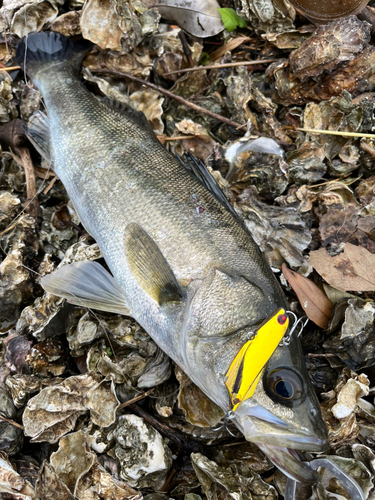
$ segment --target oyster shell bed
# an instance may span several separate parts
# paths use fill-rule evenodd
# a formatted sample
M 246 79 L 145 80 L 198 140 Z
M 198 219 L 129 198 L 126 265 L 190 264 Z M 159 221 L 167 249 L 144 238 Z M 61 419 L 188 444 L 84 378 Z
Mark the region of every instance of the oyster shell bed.
M 374 499 L 375 449 L 375 144 L 373 139 L 305 132 L 297 128 L 366 133 L 374 132 L 375 80 L 375 48 L 371 40 L 371 26 L 353 15 L 316 28 L 284 0 L 222 0 L 221 7 L 233 7 L 249 26 L 202 40 L 181 34 L 178 27 L 168 25 L 148 0 L 131 2 L 107 0 L 4 0 L 0 13 L 0 68 L 15 65 L 15 48 L 19 38 L 34 30 L 55 30 L 69 36 L 82 35 L 95 45 L 84 61 L 83 79 L 90 91 L 144 111 L 156 134 L 174 154 L 188 151 L 203 160 L 231 203 L 242 217 L 283 286 L 292 310 L 302 316 L 303 310 L 280 270 L 283 264 L 316 283 L 334 305 L 333 315 L 326 332 L 310 321 L 301 336 L 308 369 L 328 427 L 331 457 L 359 482 L 367 499 Z M 39 206 L 36 213 L 30 210 L 22 157 L 3 146 L 0 163 L 0 498 L 20 500 L 75 499 L 183 500 L 276 499 L 284 495 L 286 479 L 253 444 L 246 442 L 236 430 L 223 424 L 223 414 L 154 343 L 133 319 L 79 308 L 43 292 L 39 279 L 59 266 L 79 260 L 102 260 L 99 248 L 82 227 L 62 185 L 48 165 L 28 143 L 34 168 Z M 27 122 L 35 111 L 44 109 L 41 95 L 20 70 L 0 71 L 0 127 L 18 118 Z M 138 83 L 94 70 L 125 72 L 154 83 L 202 107 L 244 125 L 240 130 L 188 107 Z M 320 482 L 316 486 L 297 485 L 297 499 L 350 498 L 339 483 L 322 470 Z M 205 61 L 218 64 L 272 58 L 270 63 L 167 74 Z M 248 150 L 247 142 L 262 135 L 278 142 L 265 152 Z M 229 146 L 238 153 L 228 157 Z

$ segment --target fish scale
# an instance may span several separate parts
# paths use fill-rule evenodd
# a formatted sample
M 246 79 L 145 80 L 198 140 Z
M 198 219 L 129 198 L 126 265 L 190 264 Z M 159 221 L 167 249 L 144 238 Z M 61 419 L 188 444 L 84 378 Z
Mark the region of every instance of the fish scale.
M 96 262 L 70 264 L 41 279 L 46 291 L 68 298 L 72 303 L 129 315 L 136 319 L 156 342 L 233 421 L 249 441 L 257 443 L 276 465 L 290 476 L 301 481 L 315 481 L 316 473 L 299 461 L 290 450 L 321 451 L 327 447 L 327 436 L 316 397 L 309 380 L 299 339 L 292 335 L 290 342 L 278 342 L 288 328 L 286 300 L 278 283 L 254 241 L 205 168 L 195 163 L 186 167 L 159 143 L 143 114 L 100 102 L 82 86 L 77 75 L 87 49 L 56 33 L 36 33 L 28 37 L 27 52 L 24 41 L 17 49 L 17 60 L 26 62 L 27 72 L 42 93 L 49 118 L 36 118 L 28 127 L 28 135 L 41 152 L 48 141 L 55 172 L 62 181 L 85 228 L 96 239 L 112 275 Z M 271 343 L 265 349 L 268 335 Z

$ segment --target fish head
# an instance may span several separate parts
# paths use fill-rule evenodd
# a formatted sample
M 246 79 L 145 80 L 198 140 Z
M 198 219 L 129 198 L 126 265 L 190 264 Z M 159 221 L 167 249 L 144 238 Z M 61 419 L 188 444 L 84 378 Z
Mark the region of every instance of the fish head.
M 293 336 L 289 345 L 279 345 L 262 371 L 253 394 L 250 398 L 243 400 L 234 411 L 234 422 L 244 435 L 247 440 L 255 443 L 261 448 L 274 464 L 290 477 L 299 481 L 314 482 L 316 474 L 300 462 L 298 451 L 315 452 L 325 452 L 328 447 L 327 429 L 322 417 L 319 402 L 311 384 L 305 363 L 301 345 L 298 338 Z
M 229 413 L 235 424 L 249 441 L 256 443 L 277 466 L 289 476 L 301 481 L 313 481 L 316 474 L 303 465 L 298 455 L 298 451 L 321 452 L 327 449 L 327 430 L 321 415 L 320 406 L 310 381 L 299 339 L 294 334 L 288 343 L 282 341 L 284 334 L 288 335 L 289 321 L 283 296 L 276 297 L 257 284 L 254 277 L 235 276 L 222 269 L 213 268 L 202 283 L 192 283 L 191 291 L 195 290 L 190 302 L 189 319 L 186 325 L 184 350 L 187 373 L 198 386 L 225 411 Z M 283 311 L 284 329 L 278 329 L 275 320 L 281 319 L 278 312 Z M 245 387 L 239 400 L 233 397 L 241 385 Z M 230 369 L 235 364 L 235 374 L 230 381 Z M 258 345 L 254 352 L 255 338 L 257 337 Z M 248 390 L 244 381 L 247 377 L 249 381 Z M 246 353 L 246 363 L 241 363 Z M 272 339 L 273 347 L 268 347 Z M 257 365 L 258 358 L 263 358 Z

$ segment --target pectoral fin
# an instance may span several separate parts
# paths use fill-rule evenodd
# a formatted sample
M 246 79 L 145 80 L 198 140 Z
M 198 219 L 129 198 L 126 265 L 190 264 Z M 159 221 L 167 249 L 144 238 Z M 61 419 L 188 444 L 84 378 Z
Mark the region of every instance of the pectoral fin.
M 183 294 L 180 286 L 177 281 L 171 268 L 154 240 L 136 223 L 132 223 L 127 226 L 125 236 L 125 251 L 131 271 L 138 283 L 146 293 L 161 305 L 163 305 L 168 302 L 177 302 L 181 301 Z
M 27 126 L 25 130 L 27 136 L 30 141 L 43 158 L 45 158 L 49 162 L 51 162 L 50 147 L 50 122 L 47 116 L 43 112 L 38 111 L 32 115 Z
M 91 261 L 84 261 L 70 264 L 62 267 L 51 274 L 42 278 L 41 283 L 44 289 L 50 293 L 67 299 L 72 303 L 80 306 L 126 315 L 130 315 L 130 311 L 126 305 L 122 290 L 111 275 L 99 263 Z

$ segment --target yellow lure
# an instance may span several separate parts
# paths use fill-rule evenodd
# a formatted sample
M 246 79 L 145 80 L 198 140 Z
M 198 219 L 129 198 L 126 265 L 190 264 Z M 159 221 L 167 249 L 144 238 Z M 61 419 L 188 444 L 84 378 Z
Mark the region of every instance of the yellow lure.
M 225 384 L 229 392 L 233 412 L 237 408 L 240 403 L 252 396 L 254 392 L 262 372 L 263 368 L 281 341 L 289 325 L 289 320 L 284 309 L 280 309 L 262 324 L 251 339 L 245 343 L 233 360 L 226 375 L 226 380 Z

